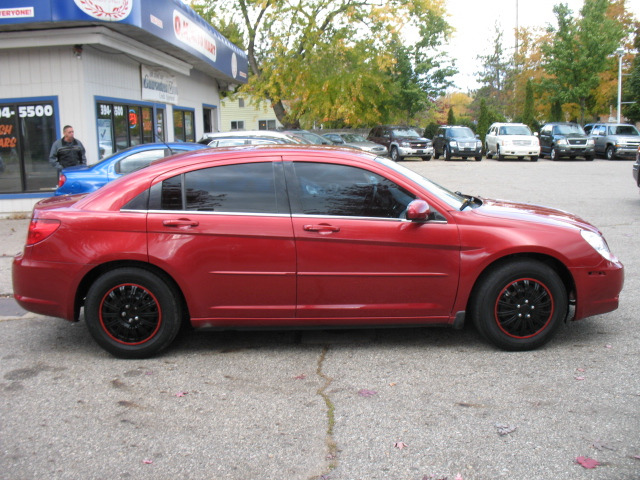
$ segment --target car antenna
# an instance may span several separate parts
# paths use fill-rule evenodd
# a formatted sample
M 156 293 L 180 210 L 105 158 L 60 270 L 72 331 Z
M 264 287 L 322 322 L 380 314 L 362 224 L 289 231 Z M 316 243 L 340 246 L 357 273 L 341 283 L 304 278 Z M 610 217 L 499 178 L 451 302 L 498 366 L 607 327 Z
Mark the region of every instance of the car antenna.
M 162 131 L 160 127 L 158 127 L 155 133 L 156 140 L 159 141 L 165 145 L 172 155 L 174 154 L 174 151 L 173 150 L 165 141 L 160 135 Z

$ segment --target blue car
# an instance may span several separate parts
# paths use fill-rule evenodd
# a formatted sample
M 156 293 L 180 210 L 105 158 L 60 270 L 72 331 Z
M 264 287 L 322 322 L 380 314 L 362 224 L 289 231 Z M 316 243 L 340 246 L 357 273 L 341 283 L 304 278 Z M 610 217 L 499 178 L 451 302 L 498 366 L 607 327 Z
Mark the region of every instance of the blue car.
M 189 151 L 209 148 L 205 145 L 195 143 L 178 142 L 174 143 L 156 143 L 140 144 L 118 152 L 102 160 L 96 164 L 89 166 L 84 165 L 65 168 L 61 171 L 57 189 L 55 195 L 87 193 L 94 191 L 109 182 L 125 174 L 144 167 L 157 159 Z

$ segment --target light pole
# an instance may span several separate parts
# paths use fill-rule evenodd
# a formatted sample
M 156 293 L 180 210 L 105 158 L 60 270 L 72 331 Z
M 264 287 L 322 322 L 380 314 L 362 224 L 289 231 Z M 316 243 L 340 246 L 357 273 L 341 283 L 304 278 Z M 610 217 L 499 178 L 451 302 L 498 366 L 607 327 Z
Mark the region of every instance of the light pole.
M 614 52 L 618 55 L 619 60 L 618 77 L 618 85 L 617 108 L 617 123 L 621 123 L 621 104 L 622 82 L 622 57 L 624 53 L 624 49 L 621 47 Z

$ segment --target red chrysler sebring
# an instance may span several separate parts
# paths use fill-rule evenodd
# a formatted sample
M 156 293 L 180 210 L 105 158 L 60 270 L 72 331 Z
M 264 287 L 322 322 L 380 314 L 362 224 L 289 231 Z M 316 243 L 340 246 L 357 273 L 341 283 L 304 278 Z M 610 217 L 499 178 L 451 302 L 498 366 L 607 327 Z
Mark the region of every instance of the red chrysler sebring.
M 201 150 L 163 160 L 113 181 L 92 194 L 45 199 L 35 206 L 24 251 L 15 258 L 13 266 L 14 294 L 21 307 L 37 313 L 77 321 L 82 310 L 90 333 L 103 348 L 118 357 L 143 358 L 154 354 L 171 344 L 184 320 L 197 328 L 326 327 L 447 325 L 458 329 L 469 318 L 485 338 L 501 349 L 527 351 L 547 342 L 564 319 L 574 320 L 615 310 L 623 283 L 623 266 L 610 251 L 599 229 L 574 215 L 546 207 L 476 198 L 446 189 L 387 159 L 350 149 L 282 145 Z

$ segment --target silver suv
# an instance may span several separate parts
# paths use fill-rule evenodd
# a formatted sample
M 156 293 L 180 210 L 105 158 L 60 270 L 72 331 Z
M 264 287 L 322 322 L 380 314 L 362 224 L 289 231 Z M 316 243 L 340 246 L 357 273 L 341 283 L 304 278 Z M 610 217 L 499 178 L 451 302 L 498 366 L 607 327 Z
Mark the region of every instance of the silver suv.
M 605 123 L 598 123 L 591 126 L 590 135 L 594 142 L 595 151 L 596 155 L 604 155 L 609 161 L 618 158 L 634 158 L 640 144 L 640 134 L 635 126 L 627 124 Z

